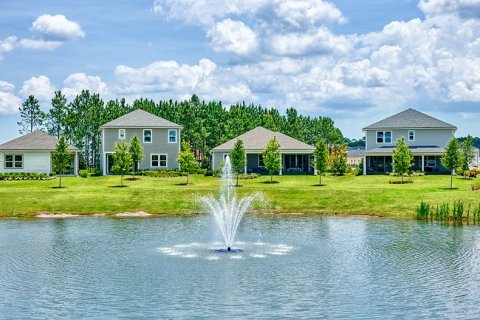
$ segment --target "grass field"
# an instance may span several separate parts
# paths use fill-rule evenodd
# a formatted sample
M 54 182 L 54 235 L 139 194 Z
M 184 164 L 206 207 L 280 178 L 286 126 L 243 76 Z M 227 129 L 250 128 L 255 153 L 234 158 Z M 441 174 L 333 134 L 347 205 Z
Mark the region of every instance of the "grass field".
M 401 185 L 389 184 L 389 180 L 398 179 L 386 176 L 360 176 L 324 177 L 322 182 L 327 185 L 322 187 L 314 186 L 319 181 L 317 176 L 279 176 L 274 179 L 280 182 L 276 184 L 265 184 L 269 177 L 241 181 L 242 186 L 236 189 L 239 195 L 261 192 L 264 201 L 258 201 L 253 208 L 256 213 L 294 213 L 360 215 L 370 215 L 400 218 L 413 218 L 415 209 L 422 200 L 432 204 L 462 200 L 467 205 L 480 203 L 480 192 L 469 190 L 473 180 L 465 180 L 461 177 L 454 177 L 454 190 L 449 190 L 449 176 L 426 176 L 413 178 L 414 183 Z M 201 195 L 218 194 L 219 178 L 196 175 L 192 177 L 193 185 L 184 186 L 185 177 L 171 178 L 157 178 L 143 177 L 137 181 L 125 181 L 127 188 L 116 188 L 120 180 L 117 176 L 92 177 L 86 178 L 73 177 L 63 178 L 64 189 L 52 188 L 58 184 L 58 180 L 38 181 L 0 181 L 0 216 L 7 217 L 31 216 L 40 213 L 76 213 L 83 214 L 133 212 L 142 211 L 159 214 L 185 214 L 202 213 L 202 208 L 198 200 Z

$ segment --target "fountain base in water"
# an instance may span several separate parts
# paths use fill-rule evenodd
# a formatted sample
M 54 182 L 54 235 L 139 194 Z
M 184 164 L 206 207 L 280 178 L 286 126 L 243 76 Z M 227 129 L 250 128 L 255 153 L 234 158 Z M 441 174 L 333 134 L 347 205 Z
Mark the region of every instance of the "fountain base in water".
M 216 249 L 213 251 L 220 253 L 240 253 L 244 251 L 241 249 L 235 249 L 228 247 L 230 248 L 225 249 L 221 248 L 223 249 Z

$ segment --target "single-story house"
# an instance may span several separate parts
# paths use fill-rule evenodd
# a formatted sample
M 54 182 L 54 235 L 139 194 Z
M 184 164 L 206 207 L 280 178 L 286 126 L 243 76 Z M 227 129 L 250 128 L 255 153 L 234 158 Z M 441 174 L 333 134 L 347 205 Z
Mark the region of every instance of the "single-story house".
M 4 143 L 0 145 L 0 173 L 24 172 L 41 173 L 49 174 L 53 171 L 52 156 L 55 151 L 59 140 L 41 131 L 35 131 Z M 77 175 L 79 162 L 78 149 L 73 146 L 67 147 L 71 155 L 71 160 L 66 175 Z
M 218 170 L 221 166 L 221 164 L 225 157 L 230 154 L 237 140 L 242 140 L 244 144 L 244 148 L 247 156 L 247 163 L 245 167 L 245 173 L 266 173 L 265 167 L 263 163 L 262 151 L 270 140 L 275 137 L 280 145 L 279 150 L 281 154 L 282 169 L 278 174 L 307 174 L 315 172 L 311 165 L 311 158 L 315 148 L 312 146 L 279 132 L 275 132 L 262 127 L 257 127 L 212 149 L 212 166 L 213 170 Z

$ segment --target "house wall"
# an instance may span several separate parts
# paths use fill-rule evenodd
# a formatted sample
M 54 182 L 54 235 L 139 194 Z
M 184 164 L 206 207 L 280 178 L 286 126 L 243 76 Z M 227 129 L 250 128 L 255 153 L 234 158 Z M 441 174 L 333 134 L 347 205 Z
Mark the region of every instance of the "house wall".
M 180 139 L 181 141 L 180 129 L 176 128 L 152 128 L 152 143 L 143 143 L 143 128 L 125 128 L 125 139 L 122 141 L 129 142 L 134 135 L 137 135 L 142 145 L 145 157 L 143 161 L 140 162 L 139 169 L 167 169 L 179 168 L 179 164 L 176 160 L 178 157 L 180 149 Z M 105 155 L 108 153 L 114 153 L 114 147 L 117 142 L 119 142 L 119 128 L 104 128 L 102 134 L 102 145 L 101 147 L 103 155 L 101 161 L 102 168 L 105 168 Z M 167 165 L 165 168 L 151 167 L 151 154 L 167 154 Z M 177 130 L 177 143 L 168 143 L 168 130 L 173 129 Z
M 28 172 L 43 173 L 50 174 L 51 170 L 51 152 L 47 151 L 42 151 L 38 152 L 32 151 L 17 151 L 13 152 L 0 152 L 0 172 L 5 173 L 24 172 Z M 23 169 L 5 169 L 5 154 L 23 154 Z
M 390 130 L 387 129 L 383 130 L 366 130 L 366 151 L 376 148 L 384 146 L 395 146 L 398 139 L 404 136 L 406 143 L 410 146 L 432 146 L 445 147 L 454 135 L 454 131 L 451 129 L 411 129 L 415 131 L 415 141 L 408 141 L 408 133 L 409 129 L 402 129 Z M 392 131 L 392 143 L 387 144 L 385 143 L 377 143 L 376 137 L 377 131 Z

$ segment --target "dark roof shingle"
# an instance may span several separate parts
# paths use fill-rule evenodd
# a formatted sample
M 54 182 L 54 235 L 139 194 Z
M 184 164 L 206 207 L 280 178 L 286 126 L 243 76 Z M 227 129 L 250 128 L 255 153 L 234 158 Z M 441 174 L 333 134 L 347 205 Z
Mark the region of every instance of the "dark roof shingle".
M 411 108 L 408 109 L 363 128 L 363 130 L 380 129 L 403 129 L 428 128 L 453 129 L 457 129 L 456 127 L 450 124 L 418 111 Z
M 0 145 L 0 150 L 39 150 L 52 151 L 56 150 L 56 146 L 59 140 L 55 137 L 51 136 L 44 132 L 40 131 L 35 131 L 4 143 Z M 76 147 L 70 145 L 68 148 L 69 151 L 79 151 Z
M 181 126 L 166 119 L 162 118 L 140 109 L 138 109 L 102 125 L 101 128 L 139 128 L 137 127 L 146 128 L 181 128 Z
M 289 150 L 308 151 L 312 151 L 316 148 L 312 146 L 279 132 L 275 132 L 262 127 L 257 127 L 212 149 L 215 152 L 232 150 L 237 140 L 243 140 L 245 150 L 260 151 L 264 148 L 269 141 L 275 136 L 279 143 L 281 151 Z

